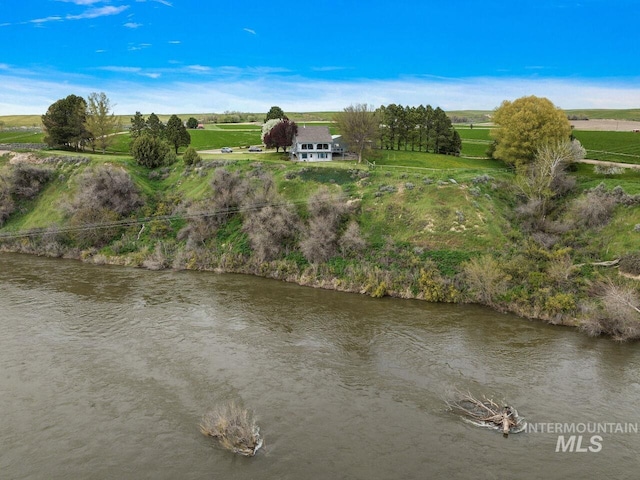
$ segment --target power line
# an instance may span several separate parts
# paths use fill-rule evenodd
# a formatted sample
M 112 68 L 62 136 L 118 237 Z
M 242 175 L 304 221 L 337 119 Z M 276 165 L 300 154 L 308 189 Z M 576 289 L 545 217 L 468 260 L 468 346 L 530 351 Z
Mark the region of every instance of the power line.
M 0 240 L 7 239 L 29 237 L 34 237 L 49 233 L 64 233 L 131 226 L 143 224 L 154 221 L 161 221 L 184 220 L 199 218 L 204 218 L 222 215 L 229 215 L 237 213 L 260 210 L 269 207 L 281 207 L 306 203 L 306 201 L 293 201 L 295 202 L 277 203 L 265 203 L 241 207 L 228 208 L 210 211 L 169 215 L 156 215 L 144 217 L 122 219 L 116 221 L 85 224 L 77 226 L 55 227 L 36 228 L 27 230 L 3 232 L 0 232 Z

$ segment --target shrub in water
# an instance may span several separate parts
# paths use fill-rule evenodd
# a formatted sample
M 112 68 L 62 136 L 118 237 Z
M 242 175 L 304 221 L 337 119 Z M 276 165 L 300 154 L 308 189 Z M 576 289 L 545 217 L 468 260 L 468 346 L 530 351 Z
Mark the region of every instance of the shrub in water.
M 204 415 L 199 426 L 200 430 L 203 434 L 217 439 L 223 447 L 235 453 L 246 456 L 253 456 L 262 445 L 263 441 L 259 433 L 259 429 L 251 412 L 235 403 L 236 402 L 230 402 L 210 411 Z

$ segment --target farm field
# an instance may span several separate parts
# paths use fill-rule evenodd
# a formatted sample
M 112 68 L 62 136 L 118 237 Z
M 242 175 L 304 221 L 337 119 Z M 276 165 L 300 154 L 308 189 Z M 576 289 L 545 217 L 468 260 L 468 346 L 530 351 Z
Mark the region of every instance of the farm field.
M 640 164 L 640 134 L 632 131 L 633 127 L 637 127 L 640 123 L 628 120 L 640 115 L 640 110 L 631 110 L 617 111 L 604 110 L 600 111 L 584 111 L 586 116 L 597 114 L 613 117 L 617 114 L 621 120 L 604 120 L 600 119 L 578 120 L 570 122 L 575 126 L 573 133 L 587 150 L 587 158 L 591 159 L 624 163 Z M 192 140 L 191 146 L 198 150 L 212 150 L 227 146 L 237 148 L 260 144 L 261 123 L 220 123 L 218 124 L 206 124 L 204 130 L 189 130 Z M 487 151 L 492 142 L 490 135 L 491 126 L 475 125 L 471 129 L 469 124 L 454 124 L 462 140 L 462 149 L 461 156 L 471 159 L 480 159 L 487 158 Z M 45 134 L 28 129 L 20 130 L 18 126 L 30 128 L 31 123 L 39 122 L 39 116 L 0 116 L 5 129 L 0 131 L 0 143 L 42 143 Z M 128 133 L 122 133 L 108 150 L 110 154 L 128 155 L 130 139 Z M 425 158 L 423 153 L 394 151 L 396 159 L 402 158 L 410 164 L 423 163 Z M 327 121 L 297 120 L 303 129 L 305 122 L 328 126 L 331 134 L 339 134 L 334 124 Z M 378 155 L 388 159 L 387 151 L 380 151 Z M 123 125 L 127 125 L 128 117 L 122 116 Z M 461 111 L 456 114 L 474 113 L 470 111 Z M 327 116 L 325 112 L 317 117 Z M 296 116 L 305 118 L 301 113 Z M 187 114 L 180 117 L 188 118 Z M 315 118 L 310 115 L 306 118 Z
M 624 163 L 640 164 L 640 133 L 629 132 L 601 131 L 586 131 L 574 130 L 573 134 L 582 144 L 587 150 L 587 158 L 592 159 Z

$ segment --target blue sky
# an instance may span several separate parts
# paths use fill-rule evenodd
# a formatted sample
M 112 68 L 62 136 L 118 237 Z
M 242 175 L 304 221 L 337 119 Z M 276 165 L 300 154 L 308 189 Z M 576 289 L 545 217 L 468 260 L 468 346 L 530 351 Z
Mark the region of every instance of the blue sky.
M 317 0 L 305 2 L 233 0 L 0 0 L 0 115 L 44 113 L 51 103 L 72 93 L 86 97 L 91 92 L 106 92 L 118 113 L 199 113 L 227 111 L 266 112 L 271 105 L 279 105 L 286 111 L 340 110 L 353 103 L 418 105 L 429 104 L 447 109 L 494 109 L 504 100 L 527 95 L 545 96 L 562 108 L 640 108 L 640 0 L 454 0 L 431 0 L 363 1 Z

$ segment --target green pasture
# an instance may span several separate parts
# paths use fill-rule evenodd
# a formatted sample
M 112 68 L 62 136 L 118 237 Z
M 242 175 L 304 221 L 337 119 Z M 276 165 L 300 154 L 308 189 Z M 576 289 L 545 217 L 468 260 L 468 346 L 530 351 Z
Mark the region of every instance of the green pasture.
M 485 141 L 491 143 L 493 140 L 490 135 L 491 128 L 487 127 L 479 127 L 469 128 L 468 126 L 464 126 L 454 125 L 454 127 L 460 136 L 463 141 L 468 140 L 478 140 Z
M 578 139 L 587 151 L 587 158 L 601 160 L 626 163 L 640 164 L 640 133 L 628 132 L 602 131 L 573 131 L 573 135 Z
M 0 143 L 42 143 L 44 138 L 44 133 L 40 132 L 28 131 L 11 130 L 7 131 L 0 131 Z
M 488 159 L 475 159 L 421 152 L 415 152 L 399 150 L 375 150 L 368 153 L 368 158 L 377 165 L 382 166 L 400 166 L 437 169 L 504 169 L 507 167 L 501 162 Z
M 626 193 L 633 195 L 640 194 L 640 169 L 624 169 L 621 173 L 613 175 L 608 175 L 596 173 L 594 165 L 586 164 L 577 164 L 574 174 L 581 189 L 589 189 L 597 187 L 602 182 L 608 189 L 612 189 L 618 186 L 622 187 Z
M 584 116 L 590 119 L 608 119 L 619 120 L 640 121 L 640 109 L 636 108 L 637 109 L 588 109 L 564 110 L 568 116 L 574 115 L 579 116 Z

